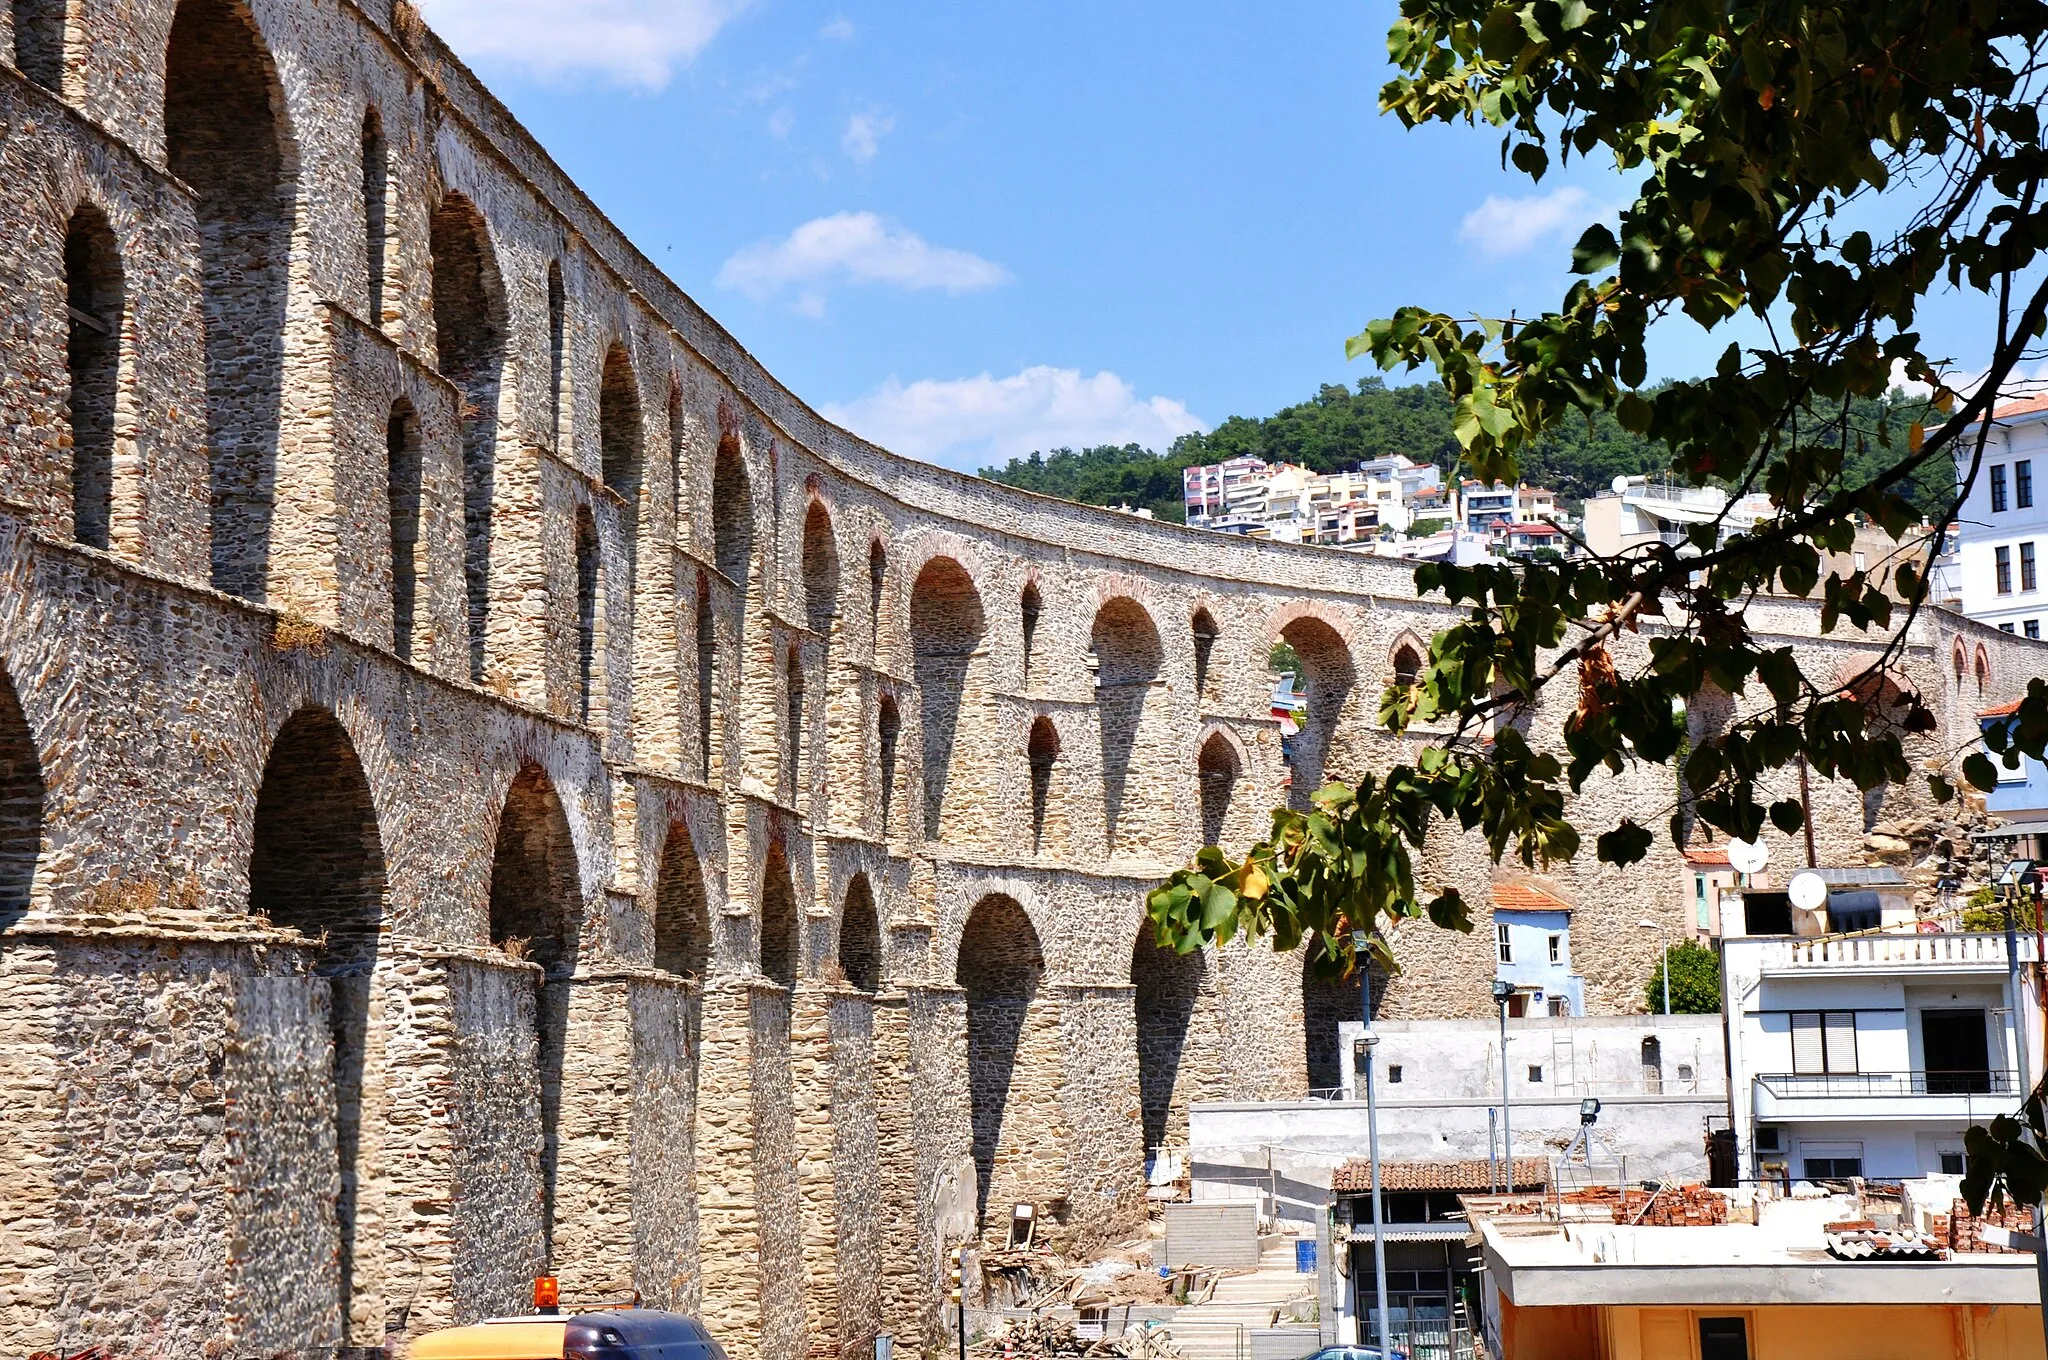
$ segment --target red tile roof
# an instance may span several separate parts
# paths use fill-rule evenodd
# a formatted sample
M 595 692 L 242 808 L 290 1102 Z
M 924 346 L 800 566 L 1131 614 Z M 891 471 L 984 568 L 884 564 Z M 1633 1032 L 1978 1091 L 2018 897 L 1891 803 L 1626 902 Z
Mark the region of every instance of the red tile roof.
M 1683 853 L 1687 864 L 1697 867 L 1732 867 L 1727 845 L 1687 848 Z
M 1573 907 L 1571 903 L 1530 882 L 1494 882 L 1491 890 L 1494 909 L 1530 911 L 1572 911 Z
M 1484 1192 L 1490 1189 L 1499 1173 L 1496 1164 L 1480 1159 L 1411 1162 L 1381 1162 L 1383 1191 L 1434 1190 Z M 1333 1172 L 1332 1191 L 1339 1193 L 1365 1193 L 1373 1188 L 1369 1160 L 1352 1158 Z M 1515 1189 L 1539 1189 L 1548 1184 L 1548 1161 L 1541 1157 L 1518 1157 L 1514 1159 Z
M 1977 713 L 1980 718 L 1993 718 L 2009 716 L 2017 712 L 2022 702 L 2022 698 L 2016 698 L 2003 704 L 1981 710 Z
M 2048 393 L 2041 393 L 2023 398 L 1994 407 L 1993 418 L 2002 420 L 2036 413 L 2048 409 Z

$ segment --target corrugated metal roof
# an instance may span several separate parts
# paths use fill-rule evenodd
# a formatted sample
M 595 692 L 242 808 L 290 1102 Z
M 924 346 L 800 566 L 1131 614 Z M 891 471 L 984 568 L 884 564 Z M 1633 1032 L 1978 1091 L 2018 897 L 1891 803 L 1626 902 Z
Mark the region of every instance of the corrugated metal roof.
M 1902 871 L 1896 868 L 1878 866 L 1874 867 L 1821 867 L 1810 871 L 1818 874 L 1830 887 L 1845 886 L 1905 886 L 1907 881 Z

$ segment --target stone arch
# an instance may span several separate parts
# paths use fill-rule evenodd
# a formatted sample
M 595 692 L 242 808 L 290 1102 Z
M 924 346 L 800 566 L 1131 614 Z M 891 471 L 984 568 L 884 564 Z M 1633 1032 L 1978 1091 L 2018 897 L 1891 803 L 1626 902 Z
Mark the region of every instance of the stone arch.
M 550 778 L 537 764 L 523 767 L 508 790 L 496 832 L 489 898 L 489 939 L 515 958 L 524 958 L 539 966 L 535 1012 L 541 1148 L 540 1169 L 541 1232 L 544 1262 L 552 1257 L 559 1162 L 562 1085 L 571 979 L 576 972 L 584 913 L 579 864 L 566 813 Z
M 1339 723 L 1355 685 L 1355 667 L 1348 647 L 1335 625 L 1315 614 L 1298 614 L 1279 628 L 1278 637 L 1289 644 L 1300 659 L 1302 674 L 1296 677 L 1296 690 L 1305 696 L 1308 711 L 1299 733 L 1282 744 L 1291 773 L 1289 800 L 1295 808 L 1306 810 L 1310 795 L 1335 775 Z
M 395 654 L 408 661 L 412 657 L 416 607 L 418 552 L 423 476 L 423 455 L 419 419 L 411 402 L 402 398 L 394 402 L 387 417 L 387 490 L 392 582 L 392 646 Z
M 430 247 L 438 366 L 463 394 L 462 423 L 465 550 L 464 558 L 472 680 L 483 679 L 489 600 L 496 445 L 507 326 L 505 292 L 488 226 L 477 207 L 461 193 L 446 193 L 430 217 Z
M 877 703 L 879 802 L 882 834 L 887 835 L 896 779 L 897 757 L 901 720 L 898 706 L 893 695 L 882 694 Z
M 579 721 L 602 728 L 605 715 L 605 651 L 603 635 L 603 576 L 601 547 L 595 521 L 588 506 L 579 504 L 576 510 L 574 540 L 576 585 L 575 590 L 577 661 L 577 696 Z
M 869 586 L 869 616 L 872 652 L 879 659 L 882 649 L 881 611 L 886 585 L 888 560 L 885 544 L 878 538 L 871 540 L 868 554 Z
M 1146 817 L 1134 818 L 1142 825 L 1133 829 L 1124 815 L 1130 775 L 1141 743 L 1152 734 L 1143 730 L 1159 721 L 1163 700 L 1155 702 L 1154 691 L 1163 663 L 1163 649 L 1157 628 L 1146 608 L 1128 596 L 1116 596 L 1103 603 L 1094 618 L 1090 647 L 1100 730 L 1106 844 L 1111 852 L 1140 847 Z
M 1028 684 L 1030 679 L 1034 650 L 1035 636 L 1042 609 L 1042 596 L 1035 581 L 1027 582 L 1020 593 L 1019 602 L 1021 657 L 1021 672 L 1023 680 Z
M 1040 996 L 1045 968 L 1039 937 L 1023 907 L 1009 896 L 991 895 L 980 900 L 970 912 L 961 937 L 954 980 L 965 992 L 972 1153 L 978 1174 L 977 1213 L 984 1220 L 988 1204 L 1044 1200 L 1065 1191 L 1048 1184 L 1047 1173 L 1056 1161 L 1060 1060 L 1057 1009 L 1051 998 Z
M 879 990 L 882 973 L 882 949 L 878 915 L 869 879 L 865 873 L 855 873 L 848 885 L 839 929 L 838 950 L 839 968 L 848 985 L 862 992 L 873 993 Z
M 283 347 L 295 206 L 295 163 L 277 71 L 245 0 L 178 0 L 166 51 L 165 124 L 168 167 L 194 192 L 200 251 L 201 316 L 205 343 L 213 584 L 222 591 L 261 601 L 266 595 L 285 364 Z
M 743 587 L 747 586 L 752 552 L 754 524 L 750 485 L 738 435 L 729 429 L 722 433 L 716 451 L 713 470 L 711 510 L 714 564 L 721 573 Z
M 667 434 L 670 487 L 673 500 L 673 543 L 687 544 L 686 526 L 688 521 L 685 460 L 687 426 L 679 374 L 671 369 L 666 398 L 665 418 Z
M 1211 612 L 1205 607 L 1198 607 L 1190 617 L 1190 633 L 1193 652 L 1193 670 L 1195 693 L 1198 701 L 1209 696 L 1210 668 L 1214 645 L 1222 634 Z
M 119 429 L 126 326 L 124 271 L 116 238 L 105 214 L 88 203 L 77 208 L 66 227 L 64 267 L 68 313 L 67 366 L 69 383 L 68 420 L 71 443 L 74 538 L 81 543 L 101 550 L 109 547 L 114 513 L 115 453 Z
M 1054 770 L 1060 754 L 1061 745 L 1057 727 L 1049 715 L 1040 715 L 1031 722 L 1027 740 L 1027 758 L 1030 776 L 1032 853 L 1038 853 L 1044 839 L 1051 800 Z
M 968 767 L 976 755 L 967 739 L 975 726 L 971 716 L 981 705 L 985 687 L 984 616 L 980 595 L 970 574 L 956 558 L 940 556 L 926 561 L 913 584 L 910 603 L 910 628 L 914 675 L 919 689 L 923 734 L 924 831 L 928 839 L 944 839 L 964 825 L 964 815 L 947 820 L 954 769 Z
M 5 929 L 26 914 L 40 854 L 45 787 L 38 750 L 10 677 L 0 668 L 0 929 Z
M 602 481 L 619 500 L 620 532 L 626 552 L 630 581 L 637 568 L 637 546 L 644 475 L 644 434 L 639 389 L 631 361 L 623 342 L 615 342 L 607 349 L 599 393 L 599 414 Z
M 717 678 L 717 629 L 708 575 L 699 569 L 696 582 L 695 611 L 696 690 L 699 776 L 707 782 L 712 776 L 714 749 L 714 701 Z
M 69 24 L 66 0 L 13 0 L 12 9 L 15 65 L 23 76 L 54 93 L 63 94 Z
M 832 622 L 837 613 L 840 574 L 838 553 L 831 514 L 821 500 L 812 498 L 807 508 L 803 528 L 801 561 L 805 617 L 808 629 L 821 637 L 829 637 Z
M 567 356 L 567 300 L 563 271 L 559 260 L 550 260 L 547 273 L 548 333 L 549 355 L 548 392 L 549 429 L 557 453 L 565 453 L 564 420 L 565 407 L 564 396 Z
M 365 274 L 367 307 L 364 318 L 373 328 L 383 329 L 384 318 L 387 249 L 389 229 L 388 195 L 389 183 L 389 150 L 380 111 L 373 103 L 365 109 L 360 132 L 361 168 L 361 194 L 364 220 Z
M 381 1049 L 371 1032 L 372 990 L 387 902 L 386 868 L 373 798 L 352 741 L 331 712 L 309 706 L 285 721 L 271 746 L 256 801 L 249 871 L 249 910 L 314 941 L 314 973 L 328 986 L 338 1196 L 314 1212 L 333 1215 L 322 1224 L 321 1239 L 331 1223 L 338 1270 L 338 1312 L 346 1345 L 359 1328 L 351 1327 L 356 1278 L 357 1232 L 367 1159 L 362 1156 L 365 1128 L 366 1074 L 381 1064 Z M 325 1252 L 308 1244 L 315 1256 L 298 1265 L 316 1279 L 325 1271 Z
M 1192 1083 L 1188 1081 L 1189 1041 L 1206 979 L 1207 961 L 1200 949 L 1183 954 L 1157 943 L 1150 921 L 1140 925 L 1132 952 L 1129 971 L 1134 989 L 1135 1022 L 1144 1150 L 1148 1156 L 1177 1135 L 1183 1141 L 1187 1133 L 1187 1107 Z
M 792 639 L 786 656 L 784 776 L 791 806 L 801 805 L 802 800 L 806 735 L 805 710 L 806 688 L 800 646 Z
M 1199 786 L 1203 844 L 1220 846 L 1229 815 L 1236 784 L 1242 772 L 1242 760 L 1236 746 L 1220 728 L 1211 731 L 1200 747 L 1197 758 L 1197 777 Z
M 1952 662 L 1953 676 L 1959 691 L 1968 670 L 1968 659 L 1965 645 L 1961 637 L 1955 637 L 1952 642 Z
M 654 967 L 686 977 L 703 978 L 709 974 L 712 956 L 712 932 L 702 866 L 687 826 L 680 821 L 672 823 L 663 842 L 655 896 L 654 931 Z
M 1388 672 L 1390 685 L 1407 689 L 1418 683 L 1429 653 L 1428 645 L 1412 631 L 1404 629 L 1395 639 L 1389 650 Z
M 1991 679 L 1991 666 L 1987 650 L 1981 641 L 1976 645 L 1974 671 L 1978 693 L 1982 695 L 1989 686 Z
M 764 863 L 759 894 L 760 972 L 770 980 L 786 988 L 795 987 L 799 969 L 799 913 L 785 846 L 779 841 L 771 843 Z

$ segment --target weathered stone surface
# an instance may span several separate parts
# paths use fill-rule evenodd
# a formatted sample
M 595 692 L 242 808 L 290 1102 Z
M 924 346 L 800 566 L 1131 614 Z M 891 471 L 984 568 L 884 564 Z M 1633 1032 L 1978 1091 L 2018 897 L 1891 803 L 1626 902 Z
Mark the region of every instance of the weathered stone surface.
M 911 1346 L 941 1343 L 944 1254 L 1031 1199 L 1052 1242 L 1079 1249 L 1137 1224 L 1145 1147 L 1181 1138 L 1189 1100 L 1297 1094 L 1336 1053 L 1304 1031 L 1358 1002 L 1259 945 L 1163 960 L 1141 932 L 1142 892 L 1205 837 L 1253 838 L 1272 803 L 1413 751 L 1372 721 L 1393 654 L 1453 617 L 1399 563 L 1185 531 L 1039 498 L 888 455 L 823 422 L 638 254 L 399 0 L 25 0 L 0 10 L 0 55 L 22 14 L 36 35 L 0 76 L 0 850 L 0 1349 L 212 1357 L 355 1344 L 524 1307 L 533 1274 L 553 1269 L 573 1298 L 643 1298 L 701 1312 L 738 1360 L 862 1350 L 881 1327 Z M 1684 920 L 1680 858 L 1666 847 L 1635 868 L 1561 867 L 1592 1010 L 1634 1010 L 1657 944 L 1638 919 Z M 1913 755 L 1933 769 L 2043 666 L 2041 647 L 1935 612 L 1917 621 L 1900 665 L 1940 720 Z M 1483 1015 L 1492 963 L 1483 846 L 1451 833 L 1430 842 L 1424 877 L 1463 886 L 1483 920 L 1469 938 L 1405 926 L 1385 1014 Z M 1816 851 L 1829 863 L 1925 856 L 1969 843 L 1919 789 L 1813 788 Z M 1773 599 L 1748 617 L 1829 685 L 1878 652 L 1869 639 L 1818 637 L 1812 608 Z M 1269 706 L 1268 648 L 1284 636 L 1304 658 L 1312 716 L 1289 787 Z M 1660 826 L 1681 799 L 1669 769 L 1596 778 L 1579 806 Z M 1573 696 L 1554 694 L 1517 721 L 1550 746 Z M 1697 736 L 1730 719 L 1740 701 L 1703 694 L 1688 714 Z M 72 296 L 88 297 L 109 343 L 73 345 Z M 91 239 L 89 289 L 68 288 L 65 241 Z

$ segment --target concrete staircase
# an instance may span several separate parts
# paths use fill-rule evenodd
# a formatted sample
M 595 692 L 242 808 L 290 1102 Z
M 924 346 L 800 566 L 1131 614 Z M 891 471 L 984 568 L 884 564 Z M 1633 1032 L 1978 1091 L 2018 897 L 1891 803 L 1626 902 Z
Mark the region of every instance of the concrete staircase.
M 1208 1301 L 1180 1308 L 1169 1325 L 1173 1345 L 1189 1360 L 1239 1360 L 1251 1354 L 1250 1332 L 1272 1327 L 1276 1313 L 1286 1304 L 1316 1297 L 1316 1275 L 1296 1273 L 1294 1238 L 1273 1238 L 1263 1244 L 1259 1266 L 1254 1271 L 1222 1277 Z

